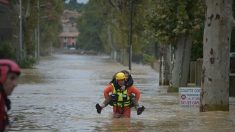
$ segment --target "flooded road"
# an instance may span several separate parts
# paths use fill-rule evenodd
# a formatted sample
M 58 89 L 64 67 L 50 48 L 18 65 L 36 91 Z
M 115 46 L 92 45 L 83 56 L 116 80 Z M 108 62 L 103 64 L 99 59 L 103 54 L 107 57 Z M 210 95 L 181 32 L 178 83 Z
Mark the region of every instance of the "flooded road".
M 230 97 L 230 112 L 212 112 L 200 113 L 197 108 L 181 108 L 178 104 L 178 94 L 174 93 L 168 93 L 166 88 L 158 86 L 158 73 L 153 70 L 148 66 L 143 66 L 134 64 L 132 72 L 135 86 L 142 90 L 142 94 L 140 104 L 143 104 L 146 108 L 142 115 L 138 116 L 133 108 L 131 119 L 112 119 L 112 108 L 109 106 L 104 109 L 101 114 L 97 114 L 94 104 L 103 102 L 103 89 L 109 82 L 115 72 L 128 68 L 121 65 L 104 56 L 89 56 L 67 55 L 54 55 L 54 56 L 42 59 L 40 63 L 33 69 L 24 69 L 21 78 L 19 86 L 15 90 L 11 97 L 12 103 L 12 109 L 10 115 L 12 126 L 11 131 L 59 131 L 63 132 L 104 131 L 108 132 L 113 131 L 126 131 L 141 132 L 148 131 L 186 132 L 190 131 L 201 132 L 230 132 L 235 130 L 235 99 Z

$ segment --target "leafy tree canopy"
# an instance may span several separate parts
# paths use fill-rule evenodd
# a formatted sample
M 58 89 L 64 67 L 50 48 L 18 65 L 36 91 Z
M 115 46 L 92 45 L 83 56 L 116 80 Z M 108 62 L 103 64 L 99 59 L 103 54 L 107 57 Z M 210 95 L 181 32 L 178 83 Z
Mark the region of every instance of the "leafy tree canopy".
M 66 1 L 65 4 L 65 9 L 72 10 L 76 10 L 80 12 L 81 10 L 84 6 L 84 4 L 82 3 L 77 3 L 77 1 L 75 0 L 71 0 L 67 3 Z

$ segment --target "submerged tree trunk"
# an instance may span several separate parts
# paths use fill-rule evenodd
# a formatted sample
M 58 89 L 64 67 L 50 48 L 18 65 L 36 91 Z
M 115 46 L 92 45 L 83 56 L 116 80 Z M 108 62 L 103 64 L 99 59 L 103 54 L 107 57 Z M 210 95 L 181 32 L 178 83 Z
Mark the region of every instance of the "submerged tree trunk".
M 115 49 L 113 45 L 112 36 L 111 26 L 112 25 L 108 24 L 107 29 L 108 42 L 110 45 L 110 52 L 112 59 L 116 60 Z
M 175 50 L 175 58 L 173 66 L 172 75 L 172 86 L 175 87 L 187 86 L 187 83 L 189 71 L 190 60 L 191 52 L 192 43 L 192 39 L 190 35 L 183 35 L 178 38 Z
M 160 64 L 159 77 L 160 75 L 159 80 L 159 85 L 169 85 L 169 83 L 171 76 L 170 68 L 171 56 L 171 49 L 170 47 L 172 46 L 165 44 L 161 44 L 160 59 L 159 57 L 160 61 Z
M 230 42 L 232 26 L 233 19 L 232 14 L 232 6 L 233 0 L 206 0 L 207 10 L 206 16 L 206 20 L 204 32 L 203 45 L 203 59 L 202 82 L 202 86 L 200 112 L 209 111 L 218 111 L 216 110 L 229 111 L 229 67 L 230 61 L 229 57 L 230 47 Z

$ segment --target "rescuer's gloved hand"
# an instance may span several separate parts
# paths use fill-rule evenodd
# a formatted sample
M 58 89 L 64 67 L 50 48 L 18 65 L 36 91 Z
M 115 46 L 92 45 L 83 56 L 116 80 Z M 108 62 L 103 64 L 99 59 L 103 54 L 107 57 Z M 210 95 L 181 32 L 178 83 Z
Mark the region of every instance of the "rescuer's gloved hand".
M 117 102 L 118 98 L 118 94 L 112 94 L 111 97 L 113 102 Z

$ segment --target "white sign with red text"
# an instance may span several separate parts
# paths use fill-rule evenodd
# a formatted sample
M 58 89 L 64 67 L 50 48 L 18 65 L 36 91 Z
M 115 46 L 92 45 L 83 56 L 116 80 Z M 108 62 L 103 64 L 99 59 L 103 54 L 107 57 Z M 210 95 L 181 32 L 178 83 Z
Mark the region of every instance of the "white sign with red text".
M 197 87 L 181 87 L 180 89 L 179 87 L 179 92 L 180 104 L 181 106 L 192 107 L 199 107 L 200 103 L 200 94 L 201 88 Z

